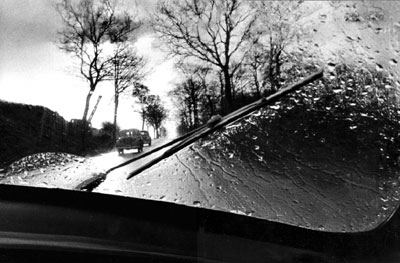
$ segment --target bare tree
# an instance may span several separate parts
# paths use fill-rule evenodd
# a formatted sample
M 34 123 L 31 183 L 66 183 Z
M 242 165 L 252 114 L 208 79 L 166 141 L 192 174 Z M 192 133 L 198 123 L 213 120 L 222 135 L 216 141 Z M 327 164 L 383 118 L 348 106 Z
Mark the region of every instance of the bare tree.
M 199 126 L 199 106 L 201 96 L 202 88 L 199 82 L 192 77 L 186 79 L 180 83 L 173 89 L 169 93 L 169 95 L 174 101 L 181 119 L 183 120 L 183 122 L 188 129 L 192 129 Z
M 268 54 L 268 49 L 263 44 L 259 43 L 257 37 L 254 37 L 249 49 L 247 52 L 246 61 L 245 59 L 244 67 L 247 68 L 249 73 L 247 77 L 251 80 L 248 81 L 253 85 L 250 86 L 254 87 L 255 91 L 256 98 L 261 98 L 266 85 L 266 79 L 263 73 L 265 66 L 268 62 L 268 56 L 265 54 Z
M 232 94 L 235 99 L 236 99 L 240 96 L 242 96 L 249 91 L 246 89 L 250 86 L 249 83 L 248 76 L 247 78 L 248 73 L 243 64 L 238 66 L 238 69 L 235 75 L 233 76 L 232 81 Z M 238 103 L 242 103 L 244 102 L 240 102 Z
M 140 113 L 142 120 L 142 128 L 140 129 L 144 130 L 145 122 L 146 120 L 145 115 L 145 111 L 146 105 L 148 105 L 151 101 L 153 96 L 155 95 L 149 95 L 149 88 L 146 86 L 140 83 L 136 83 L 133 90 L 132 95 L 134 97 L 138 98 L 140 106 L 140 110 L 136 111 Z
M 228 0 L 224 1 L 214 0 L 188 0 L 184 1 L 176 0 L 172 0 L 168 2 L 164 1 L 159 4 L 153 20 L 153 28 L 167 45 L 171 54 L 185 58 L 195 58 L 210 64 L 219 69 L 222 73 L 224 85 L 224 94 L 227 111 L 233 110 L 232 85 L 231 80 L 237 69 L 244 57 L 240 50 L 246 40 L 255 21 L 252 13 L 248 5 L 239 0 Z
M 218 98 L 216 90 L 218 84 L 213 80 L 215 77 L 211 68 L 204 63 L 196 64 L 185 61 L 185 62 L 180 61 L 179 63 L 175 64 L 175 67 L 180 70 L 183 76 L 183 80 L 174 87 L 168 94 L 172 99 L 176 108 L 176 112 L 181 123 L 182 132 L 188 131 L 198 127 L 209 119 L 212 115 L 216 114 L 217 108 L 216 106 Z
M 120 94 L 124 93 L 129 87 L 135 90 L 141 88 L 136 84 L 142 81 L 145 76 L 145 72 L 144 68 L 146 63 L 143 57 L 136 54 L 133 48 L 123 43 L 115 45 L 114 52 L 110 60 L 112 64 L 110 75 L 113 80 L 114 84 L 114 127 L 117 127 L 117 120 L 119 101 Z M 115 140 L 117 136 L 117 130 L 115 130 L 113 139 Z
M 157 96 L 155 100 L 148 104 L 145 109 L 145 117 L 147 122 L 154 128 L 155 136 L 157 138 L 159 138 L 160 129 L 163 123 L 167 117 L 167 112 L 161 101 L 159 97 Z
M 189 122 L 192 128 L 197 128 L 200 124 L 201 99 L 204 95 L 207 87 L 206 82 L 206 76 L 209 70 L 210 69 L 201 65 L 189 63 L 183 63 L 181 62 L 175 65 L 184 74 L 185 80 L 176 87 L 174 91 L 180 93 L 184 98 L 184 103 L 188 111 Z
M 257 22 L 253 29 L 251 36 L 248 42 L 250 46 L 246 55 L 246 64 L 252 73 L 251 76 L 253 85 L 256 89 L 257 96 L 261 96 L 262 92 L 269 83 L 269 92 L 275 92 L 281 88 L 282 74 L 282 66 L 288 59 L 289 47 L 297 43 L 300 38 L 304 35 L 303 28 L 300 22 L 304 14 L 301 9 L 301 1 L 292 1 L 256 1 L 252 2 L 253 8 L 257 9 Z
M 214 115 L 217 113 L 217 102 L 221 94 L 218 93 L 218 81 L 215 80 L 216 78 L 215 72 L 209 67 L 205 65 L 199 65 L 194 68 L 194 73 L 197 80 L 201 88 L 201 94 L 200 98 L 203 107 L 202 111 L 203 119 L 207 121 Z
M 138 27 L 127 13 L 118 15 L 116 14 L 115 7 L 110 0 L 103 0 L 99 1 L 89 0 L 63 0 L 55 7 L 63 20 L 63 29 L 59 32 L 60 48 L 66 52 L 71 54 L 78 59 L 80 67 L 80 73 L 89 83 L 89 91 L 86 97 L 85 107 L 82 119 L 86 123 L 91 96 L 99 83 L 108 77 L 108 71 L 105 69 L 111 64 L 103 49 L 102 45 L 107 42 L 115 42 L 120 41 Z

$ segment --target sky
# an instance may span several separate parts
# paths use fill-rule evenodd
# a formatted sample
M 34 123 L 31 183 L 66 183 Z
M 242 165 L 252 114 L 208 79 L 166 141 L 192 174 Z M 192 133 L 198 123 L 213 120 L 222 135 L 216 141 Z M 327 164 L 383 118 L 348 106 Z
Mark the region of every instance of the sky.
M 0 100 L 36 105 L 41 105 L 57 112 L 67 120 L 82 118 L 88 86 L 87 82 L 79 76 L 79 72 L 74 66 L 75 59 L 62 51 L 57 46 L 57 31 L 61 29 L 62 25 L 58 15 L 54 8 L 55 0 L 0 0 Z M 178 76 L 173 67 L 173 61 L 165 59 L 165 54 L 153 46 L 155 36 L 149 31 L 142 31 L 135 44 L 137 51 L 147 59 L 150 73 L 144 83 L 150 88 L 151 92 L 166 99 L 166 92 L 171 89 Z M 90 112 L 97 100 L 98 96 L 103 95 L 92 121 L 92 126 L 100 128 L 103 121 L 113 121 L 113 89 L 110 82 L 102 82 L 98 87 L 92 98 Z M 135 111 L 138 107 L 128 97 L 120 102 L 119 119 L 120 128 L 139 128 L 141 123 L 138 115 Z M 140 15 L 146 14 L 154 8 L 155 1 L 137 0 Z M 134 1 L 129 1 L 125 3 L 131 9 Z

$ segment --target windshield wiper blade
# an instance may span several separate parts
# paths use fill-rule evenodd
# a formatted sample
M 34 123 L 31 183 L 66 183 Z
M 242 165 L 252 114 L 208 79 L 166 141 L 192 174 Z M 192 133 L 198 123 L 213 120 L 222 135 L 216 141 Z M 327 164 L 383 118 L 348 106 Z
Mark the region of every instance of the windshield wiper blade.
M 160 146 L 156 147 L 153 149 L 138 156 L 130 159 L 118 165 L 111 168 L 104 172 L 104 176 L 111 172 L 117 169 L 127 165 L 138 160 L 148 156 L 161 150 L 176 143 L 185 139 L 202 129 L 206 125 L 203 125 L 187 133 L 168 142 Z
M 142 158 L 161 149 L 174 144 L 177 143 L 176 145 L 166 151 L 161 155 L 148 162 L 131 172 L 127 178 L 128 179 L 151 167 L 166 158 L 174 154 L 185 147 L 217 130 L 222 128 L 247 115 L 256 110 L 275 102 L 284 96 L 318 79 L 323 77 L 323 70 L 321 70 L 286 88 L 282 89 L 271 95 L 265 98 L 263 98 L 247 105 L 227 115 L 202 126 L 191 132 L 149 152 L 144 156 L 143 155 L 134 159 L 136 160 Z M 125 163 L 130 163 L 134 161 L 130 160 Z M 124 166 L 121 164 L 117 168 Z M 108 171 L 115 169 L 113 168 Z

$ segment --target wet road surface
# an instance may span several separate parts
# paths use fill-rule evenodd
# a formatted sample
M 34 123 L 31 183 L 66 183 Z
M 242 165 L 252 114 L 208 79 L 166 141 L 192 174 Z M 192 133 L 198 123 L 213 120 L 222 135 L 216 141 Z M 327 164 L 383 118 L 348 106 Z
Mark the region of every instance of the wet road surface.
M 63 164 L 51 164 L 44 168 L 37 169 L 27 172 L 22 172 L 10 174 L 0 179 L 0 183 L 4 184 L 23 185 L 37 187 L 56 188 L 80 190 L 84 186 L 97 179 L 102 172 L 131 158 L 138 156 L 137 150 L 126 151 L 126 154 L 120 156 L 115 149 L 114 151 L 109 152 L 92 157 L 79 157 L 69 163 Z M 149 151 L 154 148 L 163 143 L 166 140 L 154 140 L 153 145 L 144 147 L 144 152 Z M 116 173 L 124 173 L 124 170 L 117 170 Z

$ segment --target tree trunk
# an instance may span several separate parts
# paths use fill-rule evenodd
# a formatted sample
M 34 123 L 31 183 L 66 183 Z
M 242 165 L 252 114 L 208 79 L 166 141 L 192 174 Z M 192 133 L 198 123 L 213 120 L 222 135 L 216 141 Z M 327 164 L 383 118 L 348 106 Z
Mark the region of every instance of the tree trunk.
M 113 137 L 112 139 L 114 143 L 115 143 L 118 136 L 117 131 L 117 117 L 118 111 L 119 99 L 119 95 L 120 94 L 116 93 L 114 99 L 115 104 L 114 113 L 114 125 L 113 129 L 114 129 L 113 133 Z
M 188 107 L 188 113 L 189 119 L 190 129 L 192 129 L 194 125 L 194 120 L 192 108 L 192 105 L 189 100 Z
M 273 53 L 274 53 L 273 49 L 273 45 L 271 45 L 270 52 L 269 70 L 268 76 L 269 74 L 269 79 L 271 87 L 270 93 L 272 94 L 273 93 L 276 91 L 275 88 L 275 82 L 273 68 L 274 61 L 274 57 Z
M 233 107 L 232 90 L 231 80 L 230 77 L 229 70 L 230 69 L 226 68 L 223 70 L 224 78 L 224 86 L 225 90 L 224 94 L 225 94 L 226 109 L 226 113 L 229 113 L 233 111 Z
M 156 133 L 157 139 L 160 138 L 160 125 L 157 125 L 156 128 Z
M 142 130 L 144 130 L 145 122 L 145 112 L 143 106 L 142 108 L 141 116 L 142 118 Z
M 193 104 L 194 118 L 194 125 L 196 129 L 199 125 L 199 116 L 198 112 L 197 103 L 195 100 Z
M 81 151 L 82 153 L 85 152 L 86 148 L 86 144 L 87 130 L 88 126 L 87 123 L 87 117 L 89 109 L 90 103 L 91 98 L 95 88 L 92 84 L 86 98 L 84 113 L 82 118 L 81 129 Z
M 210 109 L 210 116 L 211 118 L 214 114 L 215 115 L 214 107 L 212 99 L 210 95 L 207 95 L 207 97 Z
M 220 106 L 221 112 L 223 115 L 224 111 L 224 84 L 221 72 L 219 73 L 220 85 Z
M 197 128 L 199 124 L 199 117 L 197 105 L 197 101 L 194 95 L 193 95 L 192 99 L 193 109 L 194 123 L 194 127 Z
M 256 93 L 257 99 L 261 98 L 261 92 L 260 85 L 258 81 L 258 78 L 256 70 L 254 73 L 253 71 L 254 82 L 256 90 Z
M 280 60 L 281 60 L 280 56 L 281 54 L 281 50 L 279 50 L 275 56 L 275 79 L 276 83 L 275 83 L 277 91 L 278 89 L 279 91 L 281 87 L 280 82 L 281 68 L 281 64 L 282 64 Z
M 89 109 L 90 102 L 92 95 L 94 91 L 94 89 L 95 88 L 91 87 L 87 95 L 85 105 L 84 113 L 82 119 L 82 120 L 85 124 L 87 120 L 87 117 Z

